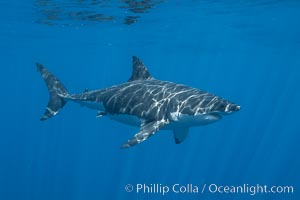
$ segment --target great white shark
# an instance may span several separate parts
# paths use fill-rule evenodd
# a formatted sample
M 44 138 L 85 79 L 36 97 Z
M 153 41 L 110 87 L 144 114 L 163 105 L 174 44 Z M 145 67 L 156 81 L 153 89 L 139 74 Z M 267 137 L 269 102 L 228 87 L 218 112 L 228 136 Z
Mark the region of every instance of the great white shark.
M 61 110 L 68 101 L 72 101 L 81 105 L 98 111 L 96 117 L 107 116 L 120 122 L 141 128 L 134 136 L 129 140 L 121 147 L 127 148 L 143 142 L 155 134 L 160 130 L 172 130 L 174 135 L 175 143 L 178 144 L 184 141 L 187 136 L 190 127 L 206 125 L 218 121 L 225 115 L 233 113 L 240 110 L 240 106 L 236 104 L 214 95 L 191 87 L 166 81 L 163 81 L 153 78 L 146 67 L 141 60 L 133 55 L 133 68 L 131 77 L 127 82 L 107 88 L 92 91 L 86 90 L 82 93 L 76 94 L 69 93 L 63 84 L 53 74 L 37 62 L 37 69 L 41 74 L 47 86 L 50 95 L 50 99 L 45 112 L 41 119 L 42 121 L 54 116 Z

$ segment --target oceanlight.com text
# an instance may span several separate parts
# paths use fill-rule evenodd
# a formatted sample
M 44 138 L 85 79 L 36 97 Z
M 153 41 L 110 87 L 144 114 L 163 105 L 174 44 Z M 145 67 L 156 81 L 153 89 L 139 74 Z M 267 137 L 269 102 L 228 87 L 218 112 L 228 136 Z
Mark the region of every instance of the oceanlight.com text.
M 207 190 L 208 192 L 213 193 L 221 193 L 242 194 L 256 195 L 257 194 L 279 194 L 283 193 L 287 194 L 291 194 L 295 191 L 293 186 L 274 186 L 262 185 L 258 184 L 254 185 L 245 184 L 237 186 L 229 186 L 213 184 L 209 184 Z M 207 186 L 207 185 L 204 185 L 204 191 Z

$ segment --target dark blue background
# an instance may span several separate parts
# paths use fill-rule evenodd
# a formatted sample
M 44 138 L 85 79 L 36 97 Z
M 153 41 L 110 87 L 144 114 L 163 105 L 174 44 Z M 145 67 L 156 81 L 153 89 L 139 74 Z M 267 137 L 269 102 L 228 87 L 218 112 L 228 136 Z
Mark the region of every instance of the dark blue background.
M 163 1 L 154 5 L 149 9 L 138 12 L 122 7 L 122 1 L 106 1 L 104 8 L 92 1 L 14 1 L 0 2 L 1 113 L 0 154 L 0 200 L 51 200 L 70 199 L 74 200 L 127 199 L 284 199 L 299 199 L 299 140 L 300 30 L 300 2 L 295 0 L 279 1 L 264 0 L 254 1 Z M 61 79 L 70 92 L 82 92 L 85 88 L 94 89 L 102 88 L 127 81 L 131 73 L 131 55 L 140 56 L 155 78 L 181 83 L 211 92 L 241 105 L 242 110 L 212 125 L 193 128 L 185 142 L 175 146 L 171 132 L 162 131 L 144 143 L 133 148 L 123 150 L 118 148 L 138 130 L 106 118 L 95 119 L 96 111 L 81 108 L 71 102 L 54 118 L 45 122 L 39 121 L 48 101 L 48 92 L 41 77 L 36 71 L 35 62 L 42 63 Z M 162 184 L 171 185 L 175 183 L 200 185 L 215 183 L 221 185 L 294 185 L 294 194 L 261 194 L 254 196 L 247 194 L 195 194 L 169 195 L 125 193 L 124 186 L 130 183 Z M 78 19 L 71 14 L 73 8 L 77 11 L 90 10 L 105 12 L 110 16 L 114 16 L 113 20 L 100 20 L 91 17 Z M 125 15 L 139 16 L 130 24 L 123 24 Z

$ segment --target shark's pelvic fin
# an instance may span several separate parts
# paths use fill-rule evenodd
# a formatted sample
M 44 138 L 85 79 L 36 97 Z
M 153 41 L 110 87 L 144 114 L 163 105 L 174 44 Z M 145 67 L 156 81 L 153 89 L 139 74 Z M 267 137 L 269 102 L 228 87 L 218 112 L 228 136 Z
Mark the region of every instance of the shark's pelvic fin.
M 129 80 L 128 81 L 144 80 L 151 79 L 152 79 L 152 77 L 147 68 L 140 59 L 135 56 L 132 57 L 133 67 L 132 74 Z
M 179 127 L 181 128 L 176 128 L 173 130 L 174 134 L 174 139 L 176 144 L 179 144 L 183 142 L 187 136 L 189 131 L 189 128 L 187 127 Z
M 96 115 L 96 118 L 99 118 L 105 115 L 107 115 L 107 113 L 103 111 L 99 111 Z
M 122 148 L 127 148 L 133 146 L 142 142 L 146 140 L 153 135 L 158 131 L 166 124 L 168 124 L 168 121 L 164 120 L 159 120 L 161 121 L 156 121 L 144 123 L 142 124 L 139 132 L 135 134 L 133 138 L 129 140 L 128 141 L 128 142 L 123 145 Z
M 45 82 L 48 89 L 50 95 L 50 99 L 45 112 L 43 116 L 42 116 L 40 120 L 45 120 L 57 114 L 62 107 L 66 104 L 66 100 L 64 98 L 68 93 L 68 92 L 62 83 L 50 72 L 44 67 L 41 64 L 37 63 L 36 65 L 38 70 L 41 74 Z

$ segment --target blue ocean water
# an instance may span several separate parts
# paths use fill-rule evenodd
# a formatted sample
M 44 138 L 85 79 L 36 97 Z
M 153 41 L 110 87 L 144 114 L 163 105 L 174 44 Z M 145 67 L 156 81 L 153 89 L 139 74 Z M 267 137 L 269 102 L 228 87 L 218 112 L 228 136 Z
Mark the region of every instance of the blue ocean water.
M 299 125 L 300 45 L 300 2 L 296 0 L 279 1 L 275 0 L 255 0 L 251 1 L 191 0 L 182 1 L 146 0 L 141 1 L 127 0 L 112 1 L 84 0 L 39 0 L 19 1 L 0 1 L 0 28 L 1 76 L 0 191 L 0 200 L 52 200 L 69 199 L 74 200 L 129 199 L 299 199 L 300 177 L 299 138 Z M 139 130 L 105 118 L 95 118 L 96 112 L 69 102 L 56 117 L 44 122 L 39 122 L 49 98 L 45 84 L 35 68 L 36 61 L 41 63 L 58 76 L 71 93 L 82 92 L 85 88 L 93 89 L 103 88 L 127 81 L 131 73 L 131 55 L 141 58 L 155 78 L 186 84 L 210 92 L 241 105 L 242 110 L 211 125 L 191 129 L 188 138 L 181 145 L 175 145 L 171 131 L 161 131 L 147 141 L 133 148 L 123 149 L 118 148 Z M 257 184 L 271 186 L 293 186 L 293 193 L 222 193 L 209 191 L 208 186 L 256 186 Z M 190 184 L 199 188 L 198 193 L 177 193 L 170 191 L 165 195 L 154 190 L 155 183 L 161 188 L 167 185 L 171 190 L 174 183 L 184 186 Z M 153 190 L 136 191 L 137 184 L 145 184 Z M 124 187 L 130 183 L 134 191 L 127 193 Z M 202 194 L 204 184 L 206 188 Z

